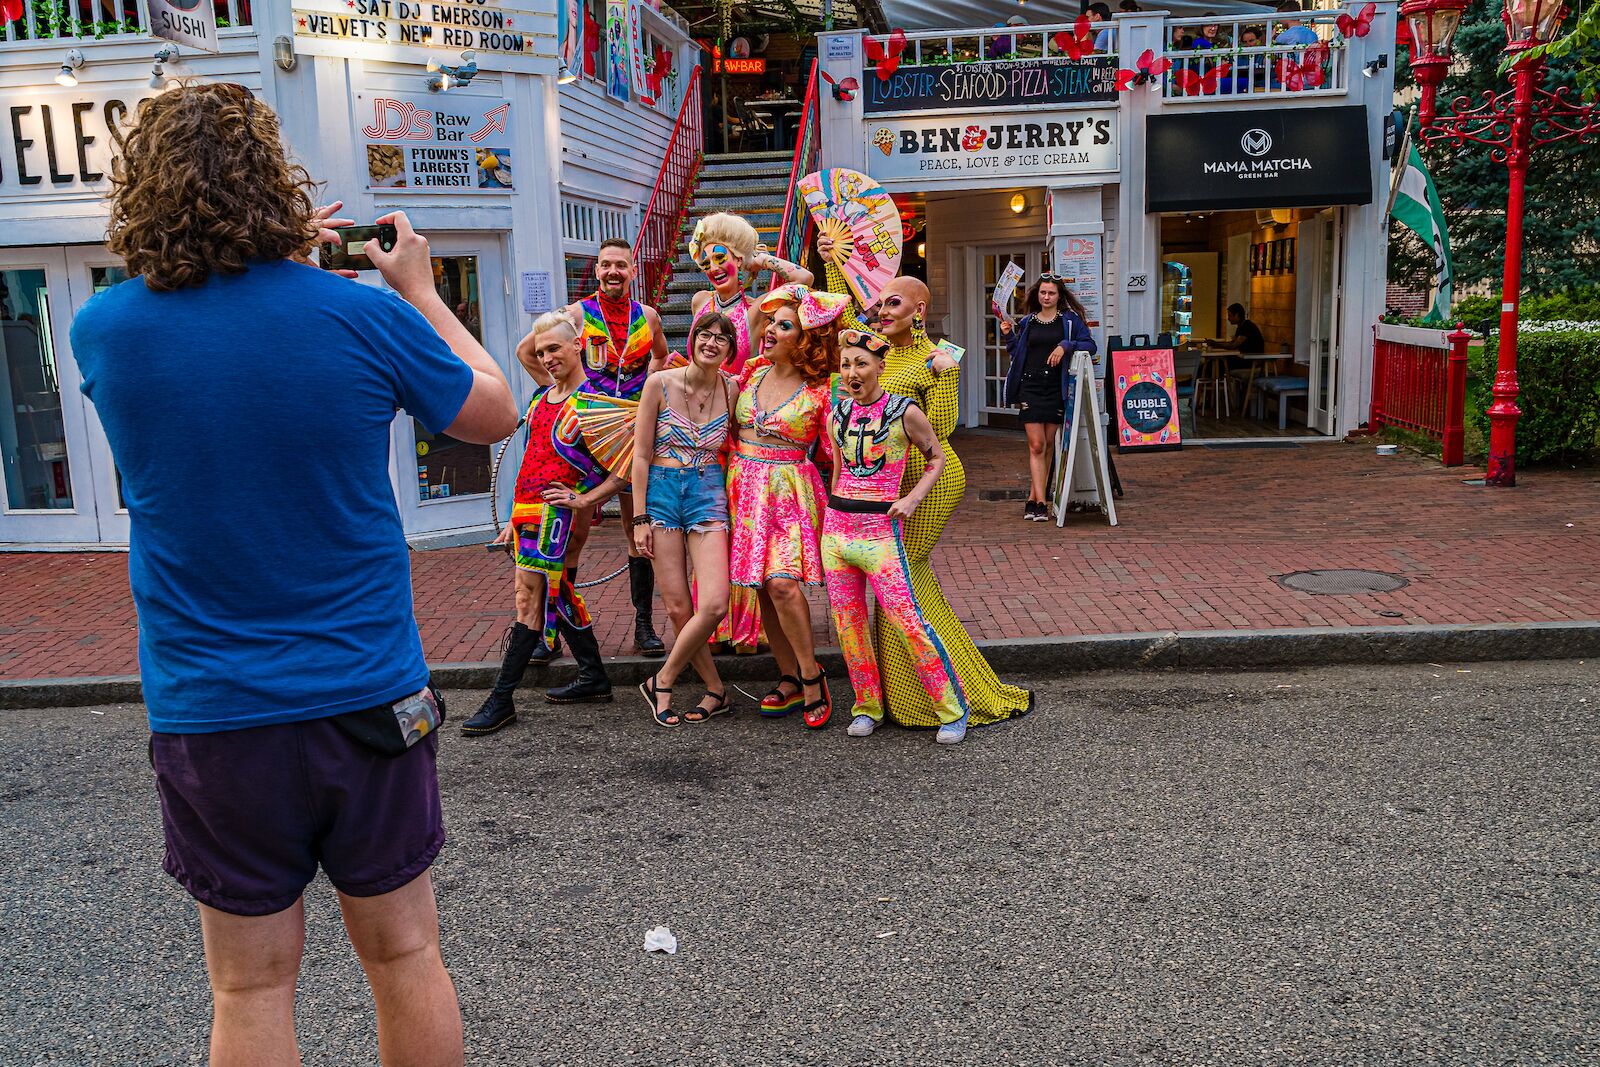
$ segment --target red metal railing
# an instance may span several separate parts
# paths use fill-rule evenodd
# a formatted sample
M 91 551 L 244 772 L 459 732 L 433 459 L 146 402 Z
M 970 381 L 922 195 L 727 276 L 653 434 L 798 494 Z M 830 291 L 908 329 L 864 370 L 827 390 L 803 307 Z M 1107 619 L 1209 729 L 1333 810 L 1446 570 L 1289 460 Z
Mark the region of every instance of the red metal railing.
M 1374 362 L 1370 429 L 1388 425 L 1441 440 L 1443 464 L 1456 467 L 1464 463 L 1464 418 L 1468 333 L 1459 325 L 1454 332 L 1379 324 L 1375 328 Z
M 791 169 L 787 197 L 779 232 L 777 254 L 795 263 L 803 263 L 810 243 L 813 223 L 809 212 L 797 196 L 796 187 L 798 179 L 818 168 L 820 153 L 820 129 L 817 64 L 813 59 Z M 773 278 L 774 288 L 778 281 Z
M 704 157 L 703 113 L 701 103 L 701 68 L 697 66 L 692 69 L 668 147 L 646 210 L 634 251 L 646 303 L 659 305 L 670 281 L 679 238 L 697 176 Z

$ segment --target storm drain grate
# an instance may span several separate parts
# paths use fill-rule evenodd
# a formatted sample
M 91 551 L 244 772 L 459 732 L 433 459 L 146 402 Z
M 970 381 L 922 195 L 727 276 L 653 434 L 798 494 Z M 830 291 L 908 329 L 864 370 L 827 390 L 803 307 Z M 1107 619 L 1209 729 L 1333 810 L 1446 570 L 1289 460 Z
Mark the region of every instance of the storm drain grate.
M 1358 569 L 1332 569 L 1295 572 L 1277 579 L 1283 586 L 1297 591 L 1325 595 L 1351 595 L 1392 592 L 1406 587 L 1409 583 L 1406 579 L 1390 573 Z

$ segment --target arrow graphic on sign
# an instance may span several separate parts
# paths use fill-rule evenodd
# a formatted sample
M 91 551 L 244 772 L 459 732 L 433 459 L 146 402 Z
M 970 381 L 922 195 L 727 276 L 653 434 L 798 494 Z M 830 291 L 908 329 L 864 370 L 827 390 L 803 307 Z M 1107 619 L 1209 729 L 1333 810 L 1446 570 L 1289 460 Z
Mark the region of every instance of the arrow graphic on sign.
M 485 117 L 486 121 L 484 126 L 469 135 L 471 141 L 476 144 L 480 143 L 492 134 L 505 132 L 510 103 L 503 103 L 486 113 Z

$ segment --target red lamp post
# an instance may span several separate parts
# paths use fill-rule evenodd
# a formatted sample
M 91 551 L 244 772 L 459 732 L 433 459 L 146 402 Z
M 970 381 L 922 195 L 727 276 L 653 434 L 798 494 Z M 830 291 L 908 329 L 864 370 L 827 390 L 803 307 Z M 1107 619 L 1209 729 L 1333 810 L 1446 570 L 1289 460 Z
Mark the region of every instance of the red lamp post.
M 1600 126 L 1594 106 L 1572 101 L 1566 88 L 1548 91 L 1542 87 L 1546 65 L 1542 58 L 1516 60 L 1510 74 L 1512 89 L 1497 94 L 1485 92 L 1478 103 L 1463 95 L 1451 101 L 1449 116 L 1435 114 L 1435 96 L 1452 60 L 1452 41 L 1469 0 L 1407 0 L 1400 8 L 1413 36 L 1412 68 L 1422 88 L 1420 132 L 1426 144 L 1445 141 L 1461 149 L 1468 141 L 1489 146 L 1494 159 L 1508 166 L 1509 184 L 1498 367 L 1489 414 L 1491 424 L 1487 484 L 1506 487 L 1515 485 L 1515 424 L 1521 413 L 1517 405 L 1516 354 L 1522 256 L 1525 177 L 1531 148 L 1571 138 L 1584 139 Z M 1508 41 L 1505 51 L 1515 56 L 1554 37 L 1568 10 L 1563 0 L 1505 0 L 1502 14 Z

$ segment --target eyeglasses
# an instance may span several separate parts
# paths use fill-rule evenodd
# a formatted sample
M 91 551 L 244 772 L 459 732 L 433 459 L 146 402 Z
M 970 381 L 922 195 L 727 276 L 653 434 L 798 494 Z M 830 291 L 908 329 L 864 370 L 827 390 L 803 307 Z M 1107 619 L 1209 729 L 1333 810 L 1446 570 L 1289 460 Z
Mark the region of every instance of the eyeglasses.
M 889 341 L 880 335 L 873 332 L 850 328 L 839 331 L 838 340 L 841 346 L 862 348 L 873 354 L 880 355 L 885 354 L 891 346 Z
M 711 342 L 714 346 L 722 348 L 731 348 L 734 342 L 733 338 L 721 333 L 705 332 L 696 335 L 696 344 L 703 340 Z
M 1067 279 L 1061 275 L 1050 272 L 1040 273 L 1038 280 L 1040 282 L 1051 282 L 1061 286 L 1066 283 Z

